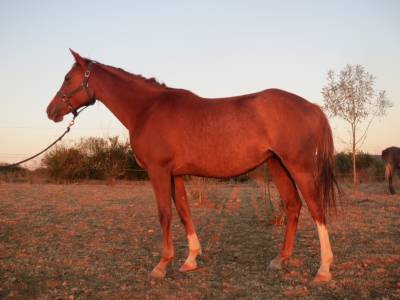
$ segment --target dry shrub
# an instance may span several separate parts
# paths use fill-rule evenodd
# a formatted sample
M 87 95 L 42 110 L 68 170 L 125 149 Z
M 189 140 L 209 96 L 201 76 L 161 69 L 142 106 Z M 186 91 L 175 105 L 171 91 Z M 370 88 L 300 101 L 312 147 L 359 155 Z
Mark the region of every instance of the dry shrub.
M 25 182 L 29 174 L 29 170 L 19 166 L 5 168 L 1 168 L 1 166 L 5 166 L 8 164 L 0 163 L 0 181 L 9 182 Z
M 144 177 L 143 172 L 137 164 L 134 159 L 128 142 L 121 142 L 117 136 L 105 139 L 92 137 L 83 139 L 78 143 L 71 146 L 61 145 L 56 147 L 44 156 L 42 162 L 42 166 L 47 169 L 49 176 L 57 181 L 75 181 L 84 179 L 105 180 L 109 182 L 115 182 L 116 178 L 138 179 L 133 176 L 141 171 L 139 175 L 140 179 Z
M 42 163 L 48 171 L 49 176 L 57 181 L 74 181 L 82 179 L 87 178 L 87 171 L 85 167 L 85 157 L 82 152 L 78 149 L 73 148 L 69 148 L 63 145 L 59 145 L 61 146 L 57 146 L 43 158 Z
M 384 163 L 379 155 L 372 155 L 368 153 L 362 152 L 358 152 L 356 156 L 356 165 L 359 178 L 362 181 L 380 181 L 384 180 Z M 350 152 L 340 152 L 336 154 L 336 171 L 337 175 L 341 178 L 350 178 L 352 173 L 352 156 Z

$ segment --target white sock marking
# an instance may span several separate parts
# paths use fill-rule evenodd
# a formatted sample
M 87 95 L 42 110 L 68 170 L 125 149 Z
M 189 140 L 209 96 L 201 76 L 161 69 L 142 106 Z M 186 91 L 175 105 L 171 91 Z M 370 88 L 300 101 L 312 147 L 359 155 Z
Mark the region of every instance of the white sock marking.
M 329 235 L 325 225 L 319 224 L 321 223 L 316 222 L 319 237 L 321 250 L 321 262 L 320 267 L 318 272 L 325 272 L 329 273 L 330 264 L 332 263 L 333 259 L 333 255 L 329 239 Z
M 200 248 L 200 243 L 199 241 L 196 233 L 194 233 L 192 234 L 187 236 L 188 241 L 189 245 L 189 250 L 196 250 Z
M 201 253 L 201 248 L 200 243 L 196 234 L 197 233 L 193 233 L 193 234 L 187 236 L 189 247 L 189 254 L 185 262 L 186 263 L 193 265 L 196 264 L 196 258 L 199 253 L 199 250 Z

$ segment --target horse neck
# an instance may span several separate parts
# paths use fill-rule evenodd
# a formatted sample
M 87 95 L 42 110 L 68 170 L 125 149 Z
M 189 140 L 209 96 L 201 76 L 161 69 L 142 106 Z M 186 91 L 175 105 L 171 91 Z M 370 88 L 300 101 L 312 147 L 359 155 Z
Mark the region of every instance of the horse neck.
M 129 78 L 123 75 L 118 75 L 118 70 L 116 69 L 112 72 L 107 67 L 97 63 L 94 72 L 93 77 L 89 83 L 89 85 L 94 91 L 96 99 L 100 101 L 113 113 L 128 130 L 133 131 L 139 126 L 140 120 L 145 111 L 154 104 L 155 99 L 154 94 L 157 92 L 161 92 L 155 90 L 139 78 L 135 79 L 135 75 L 133 75 Z

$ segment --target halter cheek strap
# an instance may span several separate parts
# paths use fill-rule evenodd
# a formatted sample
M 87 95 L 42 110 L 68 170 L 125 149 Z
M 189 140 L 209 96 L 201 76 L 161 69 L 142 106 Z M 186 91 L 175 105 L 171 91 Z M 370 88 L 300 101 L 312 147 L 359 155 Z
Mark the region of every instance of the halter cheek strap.
M 65 93 L 59 91 L 57 94 L 61 97 L 62 101 L 67 105 L 69 112 L 70 112 L 76 117 L 78 113 L 77 110 L 79 108 L 74 108 L 71 102 L 71 97 L 80 92 L 82 89 L 86 92 L 88 99 L 87 103 L 84 105 L 88 106 L 94 104 L 96 100 L 94 97 L 94 93 L 91 93 L 88 86 L 88 82 L 89 80 L 93 63 L 91 60 L 84 74 L 84 77 L 82 82 L 80 86 L 79 86 L 71 92 Z

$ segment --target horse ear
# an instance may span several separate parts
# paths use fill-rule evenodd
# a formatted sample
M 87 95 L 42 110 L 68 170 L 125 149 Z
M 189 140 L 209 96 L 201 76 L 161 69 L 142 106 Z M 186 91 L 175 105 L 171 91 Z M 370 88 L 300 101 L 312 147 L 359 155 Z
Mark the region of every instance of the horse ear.
M 69 49 L 71 53 L 75 59 L 76 62 L 83 67 L 87 66 L 86 65 L 86 60 L 80 56 L 77 52 L 73 51 L 70 47 Z

